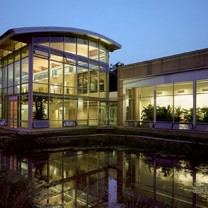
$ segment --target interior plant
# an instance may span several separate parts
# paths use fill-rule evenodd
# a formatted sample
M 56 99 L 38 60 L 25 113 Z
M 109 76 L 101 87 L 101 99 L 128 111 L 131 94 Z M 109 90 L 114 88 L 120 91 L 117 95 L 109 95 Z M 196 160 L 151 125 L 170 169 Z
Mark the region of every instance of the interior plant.
M 203 106 L 205 107 L 201 108 L 201 111 L 203 115 L 202 121 L 204 122 L 208 122 L 208 107 L 207 106 Z
M 35 96 L 34 95 L 33 100 L 35 111 L 33 113 L 33 119 L 36 120 L 43 120 L 47 118 L 47 116 L 45 112 L 45 108 L 46 100 L 43 96 Z
M 146 107 L 144 107 L 143 111 L 142 109 L 142 113 L 141 117 L 142 121 L 153 121 L 154 115 L 154 106 L 151 104 L 150 104 Z
M 168 107 L 161 106 L 157 106 L 156 111 L 156 120 L 159 121 L 172 121 L 173 119 L 173 111 L 170 105 L 166 106 Z
M 172 121 L 173 119 L 173 111 L 171 106 L 169 104 L 167 107 L 161 106 L 157 106 L 156 109 L 156 117 L 157 121 Z M 148 106 L 143 108 L 141 119 L 144 121 L 153 121 L 154 115 L 154 106 L 150 104 Z

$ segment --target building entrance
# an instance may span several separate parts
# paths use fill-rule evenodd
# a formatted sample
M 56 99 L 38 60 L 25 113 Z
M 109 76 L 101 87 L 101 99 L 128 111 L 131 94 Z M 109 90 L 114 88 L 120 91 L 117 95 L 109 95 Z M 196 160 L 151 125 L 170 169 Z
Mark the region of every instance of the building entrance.
M 17 103 L 17 99 L 18 100 L 16 96 L 13 96 L 9 98 L 9 116 L 8 123 L 9 127 L 16 128 L 17 126 L 17 105 L 18 107 Z

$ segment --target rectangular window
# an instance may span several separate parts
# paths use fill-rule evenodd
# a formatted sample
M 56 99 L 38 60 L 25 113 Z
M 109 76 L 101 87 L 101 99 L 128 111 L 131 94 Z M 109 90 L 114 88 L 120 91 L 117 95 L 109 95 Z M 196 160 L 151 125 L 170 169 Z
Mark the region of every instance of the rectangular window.
M 73 54 L 65 53 L 64 54 L 65 62 L 69 63 L 67 64 L 76 65 L 77 63 L 77 56 Z
M 56 61 L 63 62 L 63 52 L 54 50 L 51 49 L 50 52 L 50 59 Z
M 72 65 L 65 64 L 64 67 L 64 94 L 69 95 L 75 95 L 76 83 L 76 66 Z
M 154 86 L 148 86 L 144 87 L 138 88 L 138 98 L 137 98 L 139 102 L 139 107 L 138 105 L 139 111 L 139 116 L 142 121 L 153 121 L 154 119 Z
M 52 48 L 56 49 L 60 51 L 63 51 L 63 37 L 57 36 L 50 36 L 50 48 Z
M 25 47 L 21 49 L 21 57 L 22 59 L 29 56 L 29 53 L 28 46 L 25 46 Z
M 35 36 L 33 40 L 35 44 L 36 44 L 44 46 L 49 47 L 49 36 Z
M 106 48 L 107 47 L 105 47 L 101 45 L 100 45 L 99 60 L 102 62 L 108 63 L 108 52 Z
M 13 64 L 9 64 L 11 65 L 8 65 L 8 87 L 10 87 L 14 85 L 13 80 L 14 80 L 13 73 L 14 75 L 13 70 Z
M 33 46 L 33 48 L 34 54 L 38 56 L 47 58 L 50 57 L 49 53 L 49 49 L 47 48 L 45 48 L 37 46 Z
M 88 57 L 88 40 L 84 39 L 79 39 L 81 38 L 77 39 L 77 54 L 83 56 Z
M 98 43 L 90 41 L 89 44 L 89 58 L 91 59 L 98 60 L 99 56 L 98 58 L 99 54 Z
M 180 108 L 181 113 L 180 117 L 180 121 L 185 122 L 192 122 L 193 118 L 193 83 L 191 82 L 181 82 L 179 83 L 174 83 L 174 108 L 179 110 Z
M 77 102 L 78 101 L 74 100 L 65 99 L 64 102 L 64 120 L 75 120 L 76 118 L 76 112 Z
M 196 106 L 196 121 L 199 122 L 208 122 L 208 101 L 208 80 L 198 80 L 196 84 Z
M 16 51 L 14 53 L 14 60 L 16 61 L 20 60 L 20 50 Z
M 82 73 L 79 73 L 78 76 L 78 81 L 77 79 L 78 83 L 78 94 L 86 94 L 88 89 L 88 73 L 86 72 Z
M 76 54 L 76 38 L 72 37 L 64 37 L 64 51 L 68 53 Z
M 22 83 L 27 83 L 28 82 L 29 70 L 29 62 L 28 58 L 26 58 L 22 59 L 21 63 L 22 69 L 21 68 L 22 74 Z
M 173 84 L 163 84 L 161 85 L 157 85 L 156 88 L 156 120 L 159 121 L 173 121 Z M 176 119 L 177 121 L 179 120 L 177 119 Z
M 46 59 L 38 57 L 34 57 L 33 62 L 33 81 L 37 83 L 42 83 L 42 85 L 34 85 L 33 87 L 34 91 L 41 92 L 48 92 L 48 79 L 49 75 L 48 64 L 48 59 Z
M 98 91 L 98 72 L 94 71 L 91 71 L 90 74 L 90 92 L 93 93 Z
M 50 92 L 56 94 L 63 94 L 63 63 L 52 61 L 50 61 L 50 69 L 51 73 L 50 82 Z

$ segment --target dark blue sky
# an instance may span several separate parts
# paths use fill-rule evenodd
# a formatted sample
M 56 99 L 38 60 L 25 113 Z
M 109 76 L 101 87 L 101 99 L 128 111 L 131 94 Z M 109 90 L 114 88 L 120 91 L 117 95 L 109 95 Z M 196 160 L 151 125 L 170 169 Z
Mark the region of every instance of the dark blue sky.
M 73 27 L 90 30 L 102 34 L 114 40 L 122 45 L 122 49 L 110 54 L 110 63 L 122 62 L 127 64 L 167 56 L 199 49 L 208 48 L 208 0 L 117 0 L 107 0 L 103 1 L 95 0 L 39 0 L 32 1 L 28 0 L 0 0 L 0 35 L 11 28 L 37 26 L 56 26 Z

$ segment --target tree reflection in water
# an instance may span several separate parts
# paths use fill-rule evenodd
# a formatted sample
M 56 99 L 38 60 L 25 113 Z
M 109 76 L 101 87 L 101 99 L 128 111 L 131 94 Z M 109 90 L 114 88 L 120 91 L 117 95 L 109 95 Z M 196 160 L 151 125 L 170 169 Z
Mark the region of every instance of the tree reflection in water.
M 61 150 L 40 152 L 33 153 L 24 158 L 20 158 L 16 156 L 0 155 L 1 166 L 12 169 L 36 178 L 48 184 L 51 197 L 42 201 L 42 205 L 53 204 L 58 204 L 65 208 L 72 207 L 180 207 L 200 207 L 198 208 L 208 207 L 207 194 L 208 190 L 208 164 L 202 164 L 198 161 L 197 163 L 184 158 L 173 158 L 165 156 L 161 156 L 121 150 L 87 150 Z

